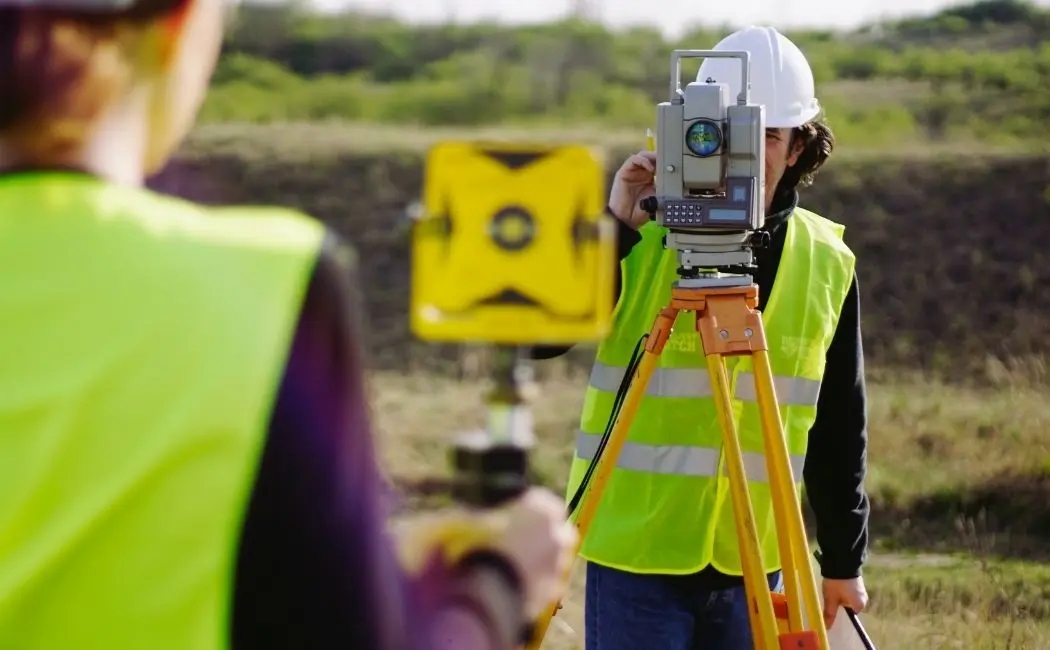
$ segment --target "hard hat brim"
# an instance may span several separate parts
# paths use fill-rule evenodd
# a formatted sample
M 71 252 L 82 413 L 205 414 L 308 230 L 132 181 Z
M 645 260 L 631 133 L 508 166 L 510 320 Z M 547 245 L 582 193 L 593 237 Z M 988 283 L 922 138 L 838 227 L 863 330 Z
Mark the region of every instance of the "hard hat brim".
M 766 128 L 797 128 L 806 124 L 819 116 L 823 109 L 815 98 L 809 107 L 804 111 L 795 115 L 787 116 L 769 116 L 767 113 L 766 122 Z

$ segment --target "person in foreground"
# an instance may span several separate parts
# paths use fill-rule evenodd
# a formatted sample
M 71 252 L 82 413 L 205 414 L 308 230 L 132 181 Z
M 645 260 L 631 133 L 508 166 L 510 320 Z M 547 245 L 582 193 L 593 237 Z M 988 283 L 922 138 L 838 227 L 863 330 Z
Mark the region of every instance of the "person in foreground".
M 866 469 L 866 395 L 861 338 L 859 294 L 854 255 L 843 241 L 843 227 L 799 206 L 798 188 L 808 185 L 833 151 L 833 135 L 822 119 L 809 64 L 793 42 L 771 28 L 750 27 L 727 36 L 714 49 L 748 51 L 751 55 L 751 100 L 766 110 L 766 224 L 771 246 L 756 251 L 760 302 L 794 475 L 804 486 L 815 516 L 821 563 L 825 623 L 830 627 L 840 606 L 862 612 L 868 601 L 861 570 L 866 557 L 868 506 L 864 485 Z M 587 650 L 742 650 L 753 647 L 737 537 L 721 451 L 722 441 L 703 354 L 690 314 L 682 314 L 662 353 L 580 553 L 586 561 L 585 637 Z M 654 194 L 655 152 L 643 151 L 628 158 L 615 176 L 608 209 L 620 222 L 619 286 L 612 331 L 598 348 L 586 394 L 567 494 L 574 497 L 605 430 L 620 383 L 639 338 L 649 331 L 658 312 L 668 303 L 677 265 L 674 252 L 663 249 L 663 231 L 638 204 Z M 754 383 L 747 360 L 729 359 L 737 423 L 770 589 L 779 589 L 780 565 Z M 696 78 L 727 83 L 731 99 L 739 94 L 739 62 L 729 59 L 706 59 Z M 534 358 L 554 358 L 567 348 L 536 348 Z
M 525 623 L 556 597 L 576 539 L 559 497 L 531 491 L 486 522 L 495 530 L 484 561 L 454 564 L 435 551 L 421 574 L 403 572 L 386 521 L 368 411 L 353 252 L 336 241 L 319 222 L 291 210 L 205 207 L 150 192 L 143 181 L 162 167 L 192 124 L 219 53 L 224 21 L 222 0 L 0 0 L 0 307 L 0 648 L 118 650 L 334 649 L 387 650 L 500 650 L 518 646 Z

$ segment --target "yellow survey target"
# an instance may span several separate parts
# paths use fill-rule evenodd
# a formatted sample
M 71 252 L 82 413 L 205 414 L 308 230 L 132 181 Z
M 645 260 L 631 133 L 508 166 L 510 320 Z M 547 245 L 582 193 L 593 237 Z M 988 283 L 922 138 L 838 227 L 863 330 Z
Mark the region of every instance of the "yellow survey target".
M 605 171 L 600 157 L 587 146 L 519 145 L 448 141 L 431 148 L 426 161 L 423 191 L 423 213 L 413 226 L 411 323 L 414 334 L 424 340 L 471 341 L 513 345 L 570 343 L 604 338 L 611 324 L 616 256 L 616 227 L 605 213 Z

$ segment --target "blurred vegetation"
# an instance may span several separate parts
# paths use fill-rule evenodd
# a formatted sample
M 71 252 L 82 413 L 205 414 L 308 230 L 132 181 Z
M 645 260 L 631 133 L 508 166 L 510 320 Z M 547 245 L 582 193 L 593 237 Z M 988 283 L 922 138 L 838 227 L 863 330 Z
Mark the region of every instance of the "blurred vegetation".
M 1050 157 L 1043 155 L 980 156 L 961 148 L 949 155 L 893 158 L 886 156 L 836 157 L 801 194 L 802 205 L 846 225 L 846 241 L 857 254 L 865 334 L 865 353 L 870 368 L 916 369 L 947 382 L 1008 386 L 1021 374 L 1050 386 L 1050 252 L 1045 243 L 1050 240 Z M 410 245 L 406 207 L 422 195 L 423 169 L 422 151 L 379 149 L 379 140 L 396 141 L 395 131 L 424 140 L 423 129 L 298 124 L 258 126 L 211 126 L 199 130 L 169 167 L 151 181 L 153 188 L 207 203 L 284 205 L 316 216 L 367 255 L 361 273 L 369 330 L 370 363 L 378 369 L 413 372 L 425 358 L 430 370 L 458 357 L 458 350 L 420 341 L 409 332 Z M 631 144 L 606 148 L 606 185 Z M 571 359 L 583 370 L 589 369 L 594 351 L 584 346 Z
M 432 126 L 504 124 L 579 125 L 643 128 L 654 119 L 653 103 L 666 99 L 668 55 L 672 48 L 710 48 L 731 29 L 705 26 L 672 41 L 650 27 L 615 31 L 574 19 L 523 27 L 488 24 L 415 26 L 389 18 L 348 13 L 317 15 L 295 4 L 278 6 L 243 4 L 228 39 L 202 118 L 205 122 L 351 121 Z M 844 146 L 885 146 L 907 141 L 963 141 L 1012 146 L 1037 143 L 1031 136 L 1050 127 L 1050 11 L 1019 0 L 986 0 L 918 19 L 875 24 L 847 33 L 824 31 L 785 31 L 808 55 L 833 128 Z M 682 73 L 686 82 L 695 75 L 695 65 Z

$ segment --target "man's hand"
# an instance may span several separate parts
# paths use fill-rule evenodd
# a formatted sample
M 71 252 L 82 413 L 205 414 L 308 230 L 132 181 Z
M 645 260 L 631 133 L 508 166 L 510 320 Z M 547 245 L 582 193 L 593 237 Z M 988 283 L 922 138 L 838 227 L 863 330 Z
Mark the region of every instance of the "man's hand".
M 825 628 L 831 628 L 840 607 L 851 609 L 858 614 L 865 609 L 868 602 L 868 596 L 862 577 L 851 579 L 824 579 L 822 585 Z
M 617 218 L 635 230 L 646 224 L 650 219 L 650 215 L 639 207 L 640 201 L 655 194 L 654 181 L 655 167 L 657 160 L 656 153 L 651 151 L 642 151 L 629 157 L 622 165 L 615 175 L 609 197 L 609 208 Z

